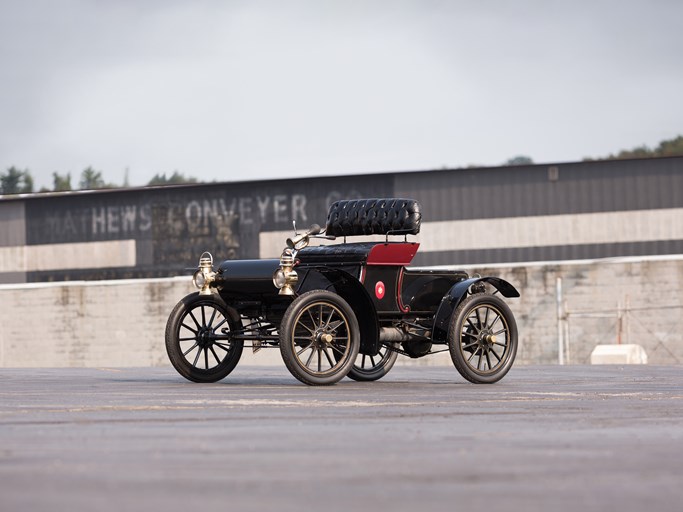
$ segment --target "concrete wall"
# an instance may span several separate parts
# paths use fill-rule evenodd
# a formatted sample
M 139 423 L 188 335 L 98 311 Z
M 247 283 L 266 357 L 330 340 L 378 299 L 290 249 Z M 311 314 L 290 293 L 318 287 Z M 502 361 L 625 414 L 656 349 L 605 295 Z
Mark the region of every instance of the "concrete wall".
M 591 351 L 599 343 L 616 343 L 620 331 L 622 343 L 636 343 L 644 346 L 651 364 L 683 363 L 683 338 L 680 334 L 683 323 L 683 257 L 632 258 L 468 268 L 483 275 L 496 275 L 515 283 L 523 297 L 509 301 L 521 331 L 517 364 L 558 362 L 558 339 L 556 291 L 557 276 L 562 278 L 563 294 L 569 316 L 569 363 L 589 364 Z M 193 291 L 189 277 L 178 278 L 6 285 L 0 286 L 0 367 L 43 367 L 158 366 L 168 364 L 164 346 L 164 333 L 167 316 L 174 305 L 182 296 Z M 279 350 L 264 350 L 254 355 L 245 348 L 242 364 L 280 364 Z M 415 361 L 400 357 L 401 364 L 450 364 L 448 353 Z M 620 330 L 617 315 L 617 302 L 631 307 L 630 314 L 622 313 Z M 583 312 L 595 316 L 579 316 Z

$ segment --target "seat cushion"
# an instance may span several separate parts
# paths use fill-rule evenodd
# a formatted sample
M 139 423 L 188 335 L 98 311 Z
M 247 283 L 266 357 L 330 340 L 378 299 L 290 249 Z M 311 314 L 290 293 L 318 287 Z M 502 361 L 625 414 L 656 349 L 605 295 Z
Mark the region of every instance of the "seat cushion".
M 326 234 L 337 237 L 346 236 L 371 235 L 401 235 L 410 234 L 415 235 L 419 233 L 421 216 L 419 203 L 413 199 L 391 198 L 383 199 L 369 199 L 343 200 L 337 201 L 330 206 L 327 219 Z

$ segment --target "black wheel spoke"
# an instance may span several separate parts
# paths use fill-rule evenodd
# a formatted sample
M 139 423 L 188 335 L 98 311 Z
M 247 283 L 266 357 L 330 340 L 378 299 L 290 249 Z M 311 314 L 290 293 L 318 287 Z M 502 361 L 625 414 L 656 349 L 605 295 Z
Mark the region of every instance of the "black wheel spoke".
M 312 361 L 316 351 L 315 348 L 316 347 L 311 346 L 314 344 L 312 343 L 306 348 L 311 348 L 311 353 L 308 359 L 305 364 L 306 367 L 309 367 Z
M 201 306 L 201 310 L 202 326 L 205 327 L 206 327 L 207 324 L 206 323 L 205 306 L 203 305 Z
M 185 356 L 195 348 L 199 345 L 198 344 L 196 341 L 189 349 L 182 354 L 184 358 L 184 356 Z
M 184 341 L 189 341 L 196 340 L 196 336 L 192 336 L 194 337 L 180 338 L 177 340 L 181 342 Z
M 475 325 L 473 323 L 470 318 L 467 318 L 466 320 L 469 325 L 477 332 L 475 333 L 479 333 L 481 329 Z
M 501 361 L 501 358 L 497 353 L 495 350 L 491 349 L 490 352 L 491 353 L 496 357 L 498 363 L 502 362 Z
M 213 309 L 211 317 L 208 323 L 208 326 L 211 328 L 217 312 L 217 309 L 215 308 L 211 308 Z
M 340 325 L 344 324 L 344 320 L 336 320 L 338 321 L 332 322 L 330 323 L 328 327 L 329 331 L 336 331 Z
M 313 326 L 313 330 L 310 332 L 314 332 L 316 328 L 317 324 L 315 319 L 311 311 L 311 308 L 309 308 L 306 310 L 311 320 Z
M 311 341 L 308 345 L 304 347 L 296 353 L 297 357 L 301 355 L 302 353 L 311 348 L 312 348 L 313 342 Z M 308 362 L 307 365 L 308 367 Z M 309 361 L 310 363 L 310 360 Z
M 197 367 L 197 364 L 202 351 L 202 350 L 203 349 L 199 348 L 195 357 L 193 364 L 194 367 Z
M 208 351 L 205 347 L 204 349 L 204 355 L 205 369 L 207 370 L 209 369 L 208 356 Z
M 331 345 L 332 349 L 337 352 L 343 356 L 346 353 L 345 346 L 343 351 L 339 346 L 335 345 Z
M 198 322 L 196 318 L 193 313 L 193 311 L 189 311 L 189 316 L 191 317 L 197 328 L 197 330 L 201 330 L 201 326 Z
M 224 344 L 220 342 L 215 342 L 215 345 L 227 352 L 230 352 L 232 346 Z
M 478 340 L 474 339 L 476 340 L 470 343 L 466 344 L 463 345 L 463 349 L 466 349 L 478 344 Z
M 199 333 L 198 332 L 198 329 L 195 329 L 190 327 L 184 323 L 181 323 L 181 327 L 184 327 L 189 330 L 195 334 Z
M 489 355 L 490 351 L 488 349 L 486 352 L 486 360 L 488 367 L 489 371 L 492 367 L 491 362 Z
M 308 331 L 309 335 L 314 336 L 315 334 L 315 323 L 313 323 L 313 328 L 310 328 L 305 324 L 303 319 L 300 319 L 300 320 L 297 325 L 297 327 L 302 327 Z
M 500 315 L 497 312 L 495 318 L 490 324 L 490 328 L 494 328 L 492 327 L 497 323 L 499 319 L 501 319 Z
M 316 351 L 318 355 L 317 359 L 318 361 L 318 372 L 320 373 L 322 370 L 322 361 L 321 350 L 318 348 Z
M 504 327 L 498 331 L 493 333 L 493 335 L 497 336 L 498 335 L 504 332 L 506 332 L 507 328 L 505 327 Z
M 331 321 L 335 313 L 333 309 L 330 309 L 330 313 L 326 322 L 325 323 L 324 327 L 325 329 L 329 328 L 330 324 Z
M 210 348 L 210 349 L 213 355 L 216 360 L 217 364 L 220 364 L 221 362 L 221 358 L 220 360 L 216 353 L 212 345 Z
M 327 349 L 327 347 L 325 347 L 324 346 L 323 351 L 329 364 L 332 369 L 335 365 L 333 362 Z

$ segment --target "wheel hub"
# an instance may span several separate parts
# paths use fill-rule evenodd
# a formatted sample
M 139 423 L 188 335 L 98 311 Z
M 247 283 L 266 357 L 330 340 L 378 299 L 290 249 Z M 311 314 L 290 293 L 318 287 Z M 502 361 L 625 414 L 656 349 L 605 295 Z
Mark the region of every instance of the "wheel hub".
M 479 336 L 478 342 L 481 347 L 486 349 L 490 349 L 497 340 L 495 335 L 488 330 L 483 330 Z
M 318 330 L 315 334 L 314 343 L 317 348 L 323 348 L 330 345 L 334 339 L 332 334 L 323 330 Z
M 207 348 L 212 345 L 213 341 L 211 337 L 212 333 L 212 329 L 202 328 L 198 333 L 197 338 L 197 342 L 200 348 Z

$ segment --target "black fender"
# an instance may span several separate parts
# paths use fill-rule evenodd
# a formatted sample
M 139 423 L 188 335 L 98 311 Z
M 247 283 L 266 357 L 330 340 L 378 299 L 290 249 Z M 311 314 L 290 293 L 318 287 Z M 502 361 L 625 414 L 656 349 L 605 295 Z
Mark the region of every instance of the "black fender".
M 433 342 L 447 343 L 447 338 L 450 320 L 454 311 L 460 303 L 466 296 L 472 285 L 479 282 L 485 282 L 490 284 L 494 287 L 504 296 L 508 298 L 520 297 L 520 295 L 517 289 L 510 283 L 500 278 L 494 277 L 473 277 L 457 283 L 451 287 L 449 291 L 442 299 L 435 315 L 432 336 Z
M 376 355 L 380 350 L 379 331 L 379 322 L 375 307 L 368 293 L 358 279 L 344 270 L 326 267 L 314 267 L 305 269 L 305 275 L 300 277 L 300 284 L 297 290 L 298 294 L 317 289 L 324 289 L 333 291 L 339 295 L 350 305 L 356 316 L 360 330 L 360 353 L 367 355 Z M 304 269 L 300 268 L 296 271 L 301 274 Z

